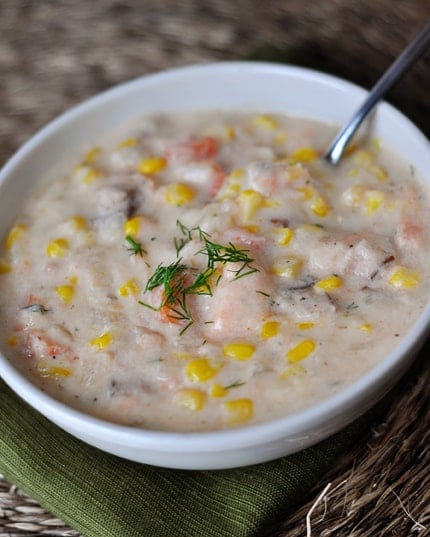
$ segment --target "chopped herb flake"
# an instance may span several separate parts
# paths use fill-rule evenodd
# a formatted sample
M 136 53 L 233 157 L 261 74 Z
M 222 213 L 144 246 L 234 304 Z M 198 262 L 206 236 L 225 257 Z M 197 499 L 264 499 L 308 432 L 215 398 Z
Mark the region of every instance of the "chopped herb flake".
M 143 255 L 147 253 L 139 242 L 135 241 L 130 235 L 125 235 L 125 239 L 128 243 L 131 246 L 127 248 L 129 252 L 133 255 L 138 255 L 142 257 Z
M 359 306 L 354 302 L 352 302 L 346 306 L 346 312 L 349 313 L 357 309 L 358 309 Z
M 270 298 L 270 294 L 267 293 L 260 290 L 256 290 L 256 293 L 260 294 L 268 298 Z
M 231 384 L 224 387 L 226 389 L 230 389 L 234 388 L 239 387 L 245 384 L 245 382 L 243 381 L 236 381 L 232 383 Z
M 41 304 L 31 304 L 26 306 L 25 306 L 21 309 L 26 310 L 28 310 L 32 312 L 35 312 L 45 314 L 51 311 Z

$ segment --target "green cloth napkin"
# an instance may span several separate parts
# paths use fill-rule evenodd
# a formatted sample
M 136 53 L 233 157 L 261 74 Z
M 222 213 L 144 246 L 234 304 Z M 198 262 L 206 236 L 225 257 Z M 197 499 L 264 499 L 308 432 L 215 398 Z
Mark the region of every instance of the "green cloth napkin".
M 232 470 L 212 471 L 187 471 L 166 469 L 131 462 L 108 454 L 86 445 L 51 423 L 21 400 L 0 379 L 0 471 L 8 480 L 21 488 L 53 514 L 87 537 L 251 537 L 264 535 L 268 526 L 279 516 L 300 501 L 322 475 L 369 427 L 369 414 L 357 420 L 354 424 L 317 446 L 272 462 Z

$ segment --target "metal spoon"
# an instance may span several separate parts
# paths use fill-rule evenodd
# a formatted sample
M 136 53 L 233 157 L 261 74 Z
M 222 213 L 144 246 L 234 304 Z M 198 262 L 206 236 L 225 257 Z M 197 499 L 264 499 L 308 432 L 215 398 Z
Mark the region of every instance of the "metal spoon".
M 374 86 L 361 106 L 348 122 L 344 126 L 337 135 L 326 153 L 325 158 L 328 162 L 334 165 L 338 164 L 348 143 L 357 130 L 360 125 L 379 100 L 384 94 L 411 66 L 424 52 L 430 43 L 430 22 L 424 28 L 411 42 Z

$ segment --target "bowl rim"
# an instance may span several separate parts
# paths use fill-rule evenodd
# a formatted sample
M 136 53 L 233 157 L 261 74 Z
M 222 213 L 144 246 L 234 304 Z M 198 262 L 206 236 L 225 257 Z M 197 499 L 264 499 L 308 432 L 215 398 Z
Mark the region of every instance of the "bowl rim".
M 398 378 L 404 371 L 405 355 L 410 354 L 410 349 L 421 345 L 430 328 L 430 302 L 407 333 L 391 353 L 369 371 L 335 394 L 298 411 L 276 419 L 230 429 L 196 432 L 183 432 L 141 429 L 125 425 L 121 425 L 97 418 L 62 403 L 40 390 L 13 366 L 4 355 L 0 354 L 0 377 L 22 398 L 38 411 L 60 424 L 66 420 L 75 429 L 91 431 L 91 436 L 110 437 L 115 442 L 167 452 L 209 452 L 224 451 L 234 448 L 254 446 L 284 437 L 288 441 L 289 433 L 309 435 L 309 430 L 315 424 L 319 424 L 327 418 L 354 406 L 369 390 L 375 401 L 384 396 L 376 393 L 382 389 L 386 375 L 394 371 Z M 0 171 L 0 187 L 23 159 L 29 158 L 39 145 L 74 120 L 83 116 L 90 110 L 103 104 L 142 85 L 146 86 L 170 80 L 174 82 L 177 77 L 192 76 L 196 73 L 217 72 L 224 74 L 244 70 L 254 74 L 277 73 L 283 76 L 287 74 L 349 92 L 354 92 L 363 98 L 368 91 L 358 85 L 328 73 L 299 66 L 266 62 L 240 61 L 222 61 L 174 68 L 144 75 L 117 85 L 89 98 L 67 110 L 41 128 L 11 156 Z M 405 115 L 383 100 L 378 106 L 397 118 L 425 142 L 429 143 L 426 137 Z

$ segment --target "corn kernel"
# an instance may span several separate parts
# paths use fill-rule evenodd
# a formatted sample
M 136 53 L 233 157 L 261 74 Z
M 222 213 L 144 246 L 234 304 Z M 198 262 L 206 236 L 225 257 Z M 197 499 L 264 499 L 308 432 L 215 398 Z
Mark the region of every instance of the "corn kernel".
M 56 258 L 65 256 L 69 247 L 69 243 L 66 239 L 62 238 L 58 238 L 50 242 L 46 249 L 46 253 L 49 257 Z
M 236 136 L 236 133 L 234 128 L 230 126 L 226 126 L 225 131 L 225 135 L 228 140 L 234 140 Z
M 350 155 L 351 155 L 357 151 L 359 147 L 356 143 L 352 142 L 349 142 L 345 148 L 344 153 L 345 156 Z
M 141 160 L 138 165 L 138 170 L 141 174 L 146 175 L 151 175 L 159 172 L 166 168 L 167 162 L 165 158 L 161 157 L 150 157 Z
M 223 351 L 224 355 L 230 358 L 237 359 L 235 360 L 245 361 L 251 358 L 255 350 L 254 345 L 245 343 L 232 343 L 224 346 Z
M 243 230 L 244 229 L 249 232 L 255 234 L 259 233 L 261 228 L 260 227 L 260 226 L 254 224 L 251 224 L 243 226 Z
M 238 195 L 241 189 L 241 188 L 240 184 L 232 182 L 227 182 L 224 187 L 220 190 L 218 197 L 221 201 L 234 198 Z
M 319 225 L 315 224 L 303 224 L 299 226 L 300 229 L 306 232 L 315 233 L 319 233 L 322 231 L 323 227 Z
M 419 276 L 418 272 L 408 268 L 404 266 L 395 267 L 390 276 L 388 281 L 393 287 L 400 288 L 411 288 L 417 286 L 419 283 Z
M 297 149 L 290 155 L 290 159 L 294 162 L 300 162 L 309 163 L 315 161 L 319 156 L 315 149 L 308 147 L 302 147 Z
M 281 145 L 281 144 L 285 143 L 288 138 L 288 136 L 286 132 L 284 131 L 280 131 L 282 132 L 278 132 L 274 138 L 274 142 L 277 144 Z
M 297 376 L 301 377 L 305 375 L 307 372 L 305 368 L 298 364 L 292 364 L 284 370 L 280 375 L 280 379 L 285 379 L 289 378 L 293 376 Z
M 60 286 L 56 287 L 56 291 L 57 295 L 61 298 L 64 303 L 66 304 L 70 303 L 74 296 L 74 287 L 69 285 L 63 285 L 65 286 Z
M 165 197 L 167 204 L 181 206 L 192 201 L 195 197 L 195 193 L 193 189 L 189 186 L 181 183 L 172 183 L 166 186 Z
M 88 167 L 85 171 L 84 176 L 83 174 L 82 182 L 87 185 L 91 184 L 92 182 L 100 176 L 100 172 L 94 168 L 92 167 Z
M 84 159 L 84 162 L 89 164 L 89 163 L 93 162 L 96 157 L 100 154 L 101 150 L 99 147 L 94 147 L 87 152 Z
M 27 227 L 23 224 L 17 224 L 11 228 L 5 242 L 5 248 L 8 249 L 12 248 L 13 244 L 18 240 Z
M 370 170 L 371 173 L 375 175 L 380 182 L 384 182 L 388 179 L 388 175 L 386 171 L 386 170 L 379 166 L 372 166 Z
M 100 336 L 93 339 L 89 342 L 91 346 L 95 347 L 99 350 L 103 350 L 104 349 L 110 345 L 112 341 L 112 337 L 110 332 L 105 332 Z
M 304 187 L 302 187 L 296 188 L 296 191 L 302 194 L 303 194 L 303 198 L 306 200 L 310 200 L 315 195 L 315 191 L 312 187 L 308 186 Z
M 267 321 L 262 325 L 261 329 L 260 334 L 263 339 L 267 339 L 271 338 L 275 336 L 279 333 L 280 327 L 280 323 L 277 321 Z
M 352 178 L 354 178 L 358 176 L 360 172 L 358 168 L 353 168 L 348 171 L 348 176 Z
M 125 236 L 126 235 L 135 236 L 139 233 L 143 219 L 141 216 L 136 216 L 125 221 L 123 228 Z
M 308 339 L 302 341 L 292 348 L 287 352 L 287 358 L 289 363 L 295 363 L 300 361 L 308 357 L 314 350 L 316 345 L 313 340 Z
M 287 227 L 283 227 L 285 228 L 276 228 L 276 234 L 277 232 L 280 236 L 278 240 L 278 244 L 282 246 L 288 245 L 291 241 L 294 235 L 294 231 Z
M 67 377 L 71 375 L 72 371 L 68 368 L 63 367 L 59 366 L 49 366 L 45 361 L 40 361 L 37 365 L 37 371 L 40 376 L 44 378 L 49 377 Z
M 212 366 L 207 358 L 197 358 L 187 363 L 185 367 L 185 372 L 188 378 L 194 382 L 204 382 L 210 379 L 215 376 L 218 371 L 218 368 Z
M 242 219 L 245 223 L 250 221 L 255 214 L 264 204 L 265 199 L 262 194 L 254 190 L 250 189 L 245 189 L 240 195 L 238 201 L 241 209 L 241 213 Z
M 285 278 L 295 279 L 299 275 L 302 265 L 302 260 L 298 258 L 293 257 L 289 257 L 280 260 L 275 263 L 272 268 L 273 273 Z
M 280 207 L 281 205 L 281 204 L 278 200 L 271 198 L 269 198 L 264 200 L 264 207 L 269 208 Z
M 245 422 L 250 420 L 253 416 L 254 410 L 253 403 L 250 399 L 246 398 L 237 399 L 224 402 L 223 405 L 228 414 L 228 418 L 227 421 L 229 425 L 233 425 Z
M 119 286 L 118 293 L 121 296 L 126 296 L 135 295 L 140 291 L 139 286 L 135 279 L 131 279 L 127 281 L 120 287 Z
M 210 395 L 215 398 L 220 398 L 226 396 L 228 392 L 228 390 L 221 385 L 217 383 L 215 383 L 212 387 L 210 391 Z
M 260 126 L 268 130 L 273 130 L 277 128 L 278 128 L 279 124 L 277 120 L 273 117 L 269 115 L 257 115 L 259 116 L 255 116 L 252 120 L 253 125 L 258 127 Z
M 354 159 L 355 162 L 360 166 L 369 168 L 373 164 L 375 160 L 375 156 L 374 155 L 371 151 L 362 149 L 355 152 Z
M 315 323 L 311 322 L 298 322 L 300 323 L 296 323 L 296 328 L 300 330 L 307 330 L 313 328 L 315 325 Z
M 85 218 L 84 218 L 81 216 L 78 215 L 71 218 L 71 221 L 74 227 L 77 231 L 84 230 L 87 228 L 87 224 Z
M 228 179 L 240 179 L 244 177 L 245 172 L 243 168 L 237 168 L 233 170 L 229 173 Z
M 317 216 L 322 217 L 326 216 L 330 211 L 330 208 L 326 200 L 321 196 L 315 196 L 312 200 L 311 199 L 310 208 Z
M 359 328 L 360 330 L 366 332 L 371 332 L 373 330 L 373 326 L 369 323 L 364 323 L 359 326 Z
M 12 266 L 5 261 L 1 259 L 0 260 L 0 274 L 4 274 L 8 273 L 12 270 Z
M 367 192 L 365 206 L 365 211 L 368 216 L 373 213 L 378 209 L 379 209 L 381 205 L 385 199 L 385 195 L 383 192 L 376 190 L 371 190 Z
M 206 399 L 205 393 L 199 390 L 195 389 L 182 389 L 177 395 L 177 401 L 181 407 L 194 411 L 200 411 L 204 407 Z
M 49 366 L 43 361 L 39 361 L 36 366 L 37 371 L 40 376 L 43 377 L 48 377 L 49 375 Z
M 18 339 L 17 335 L 10 335 L 7 340 L 7 344 L 12 347 L 16 346 L 18 343 Z
M 291 164 L 290 160 L 287 160 L 287 164 L 290 164 L 289 165 L 285 170 L 285 178 L 288 183 L 293 183 L 299 180 L 304 178 L 304 171 L 302 166 L 296 163 L 295 165 L 291 166 L 290 163 Z
M 335 275 L 332 275 L 319 281 L 315 283 L 315 287 L 316 287 L 323 290 L 329 290 L 338 288 L 342 286 L 342 280 L 339 276 Z
M 72 371 L 68 368 L 58 366 L 54 366 L 49 368 L 48 372 L 50 376 L 65 377 L 67 377 L 71 375 Z
M 118 144 L 117 148 L 120 149 L 124 148 L 129 147 L 135 146 L 137 143 L 137 139 L 133 137 L 129 137 Z

